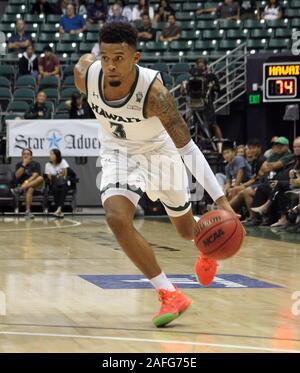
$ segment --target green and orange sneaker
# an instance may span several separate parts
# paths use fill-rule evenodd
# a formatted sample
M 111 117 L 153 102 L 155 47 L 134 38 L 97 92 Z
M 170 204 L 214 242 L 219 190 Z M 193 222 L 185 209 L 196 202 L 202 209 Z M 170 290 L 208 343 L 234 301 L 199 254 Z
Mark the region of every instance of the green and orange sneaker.
M 208 286 L 213 280 L 217 272 L 217 260 L 209 258 L 200 253 L 195 263 L 195 271 L 198 281 L 201 285 Z
M 156 315 L 155 315 L 153 319 L 153 323 L 156 327 L 160 327 L 164 326 L 168 324 L 177 318 L 189 307 L 192 302 L 192 300 L 184 295 L 177 287 L 175 291 L 169 291 L 161 288 L 158 292 L 159 296 L 159 300 L 163 303 L 161 305 L 160 312 Z

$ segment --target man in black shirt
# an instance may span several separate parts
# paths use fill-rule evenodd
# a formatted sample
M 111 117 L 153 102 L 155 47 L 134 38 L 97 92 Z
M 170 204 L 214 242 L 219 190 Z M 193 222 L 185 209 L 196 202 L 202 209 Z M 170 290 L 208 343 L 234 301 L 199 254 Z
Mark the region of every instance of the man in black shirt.
M 24 193 L 25 195 L 26 210 L 25 217 L 31 219 L 35 217 L 31 212 L 32 196 L 35 189 L 40 189 L 43 185 L 43 176 L 41 176 L 41 168 L 39 163 L 32 160 L 32 152 L 29 148 L 24 148 L 22 152 L 22 161 L 18 163 L 17 162 L 15 175 L 17 187 L 12 191 L 16 194 Z
M 40 91 L 37 95 L 36 99 L 36 103 L 31 105 L 28 111 L 25 113 L 24 118 L 27 119 L 51 119 L 51 113 L 49 109 L 46 104 L 46 100 L 47 98 L 46 94 L 42 91 Z
M 145 41 L 143 42 L 151 41 L 155 41 L 156 33 L 156 32 L 152 27 L 151 21 L 148 13 L 143 13 L 142 16 L 142 24 L 138 29 L 138 41 Z

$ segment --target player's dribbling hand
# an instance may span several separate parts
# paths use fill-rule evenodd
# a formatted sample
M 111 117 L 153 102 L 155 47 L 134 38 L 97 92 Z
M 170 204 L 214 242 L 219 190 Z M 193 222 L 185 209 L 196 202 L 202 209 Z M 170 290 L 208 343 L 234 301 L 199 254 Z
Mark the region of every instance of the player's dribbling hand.
M 218 207 L 218 208 L 223 209 L 233 214 L 239 218 L 242 216 L 238 214 L 232 209 L 232 208 L 227 199 L 224 195 L 223 197 L 220 197 L 217 201 L 216 199 L 216 203 Z

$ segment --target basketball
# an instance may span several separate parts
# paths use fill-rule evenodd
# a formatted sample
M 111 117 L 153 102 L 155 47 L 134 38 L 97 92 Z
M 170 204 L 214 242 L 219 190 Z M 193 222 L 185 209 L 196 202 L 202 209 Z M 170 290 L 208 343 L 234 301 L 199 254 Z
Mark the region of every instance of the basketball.
M 196 225 L 194 232 L 194 241 L 198 249 L 206 256 L 213 259 L 222 260 L 230 258 L 238 252 L 242 245 L 244 236 L 244 229 L 238 218 L 228 211 L 222 210 L 213 210 L 203 215 Z

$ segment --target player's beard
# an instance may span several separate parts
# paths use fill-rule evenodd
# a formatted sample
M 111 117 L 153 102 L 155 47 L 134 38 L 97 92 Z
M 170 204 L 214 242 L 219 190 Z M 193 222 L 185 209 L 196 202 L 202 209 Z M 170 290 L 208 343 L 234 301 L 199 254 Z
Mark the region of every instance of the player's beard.
M 117 87 L 121 85 L 121 81 L 110 81 L 109 84 L 111 87 Z

